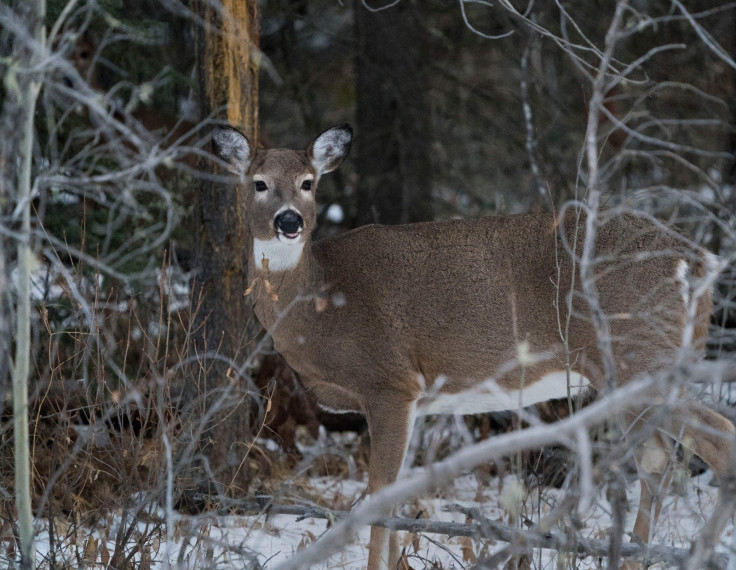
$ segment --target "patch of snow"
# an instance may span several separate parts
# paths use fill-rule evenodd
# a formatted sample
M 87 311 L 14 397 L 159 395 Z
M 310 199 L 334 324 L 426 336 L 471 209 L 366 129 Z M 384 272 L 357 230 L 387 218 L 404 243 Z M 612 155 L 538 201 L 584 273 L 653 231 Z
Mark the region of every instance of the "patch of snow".
M 336 203 L 332 203 L 328 208 L 326 214 L 326 218 L 331 222 L 335 224 L 341 224 L 344 219 L 344 212 L 341 206 Z
M 702 185 L 699 190 L 700 195 L 702 199 L 708 202 L 711 202 L 715 200 L 715 193 L 711 187 L 706 185 Z
M 721 170 L 713 166 L 711 166 L 708 170 L 708 175 L 714 182 L 719 183 L 720 183 L 722 179 Z
M 256 443 L 261 446 L 266 448 L 269 452 L 279 452 L 281 449 L 280 445 L 275 441 L 271 439 L 265 438 L 257 438 Z

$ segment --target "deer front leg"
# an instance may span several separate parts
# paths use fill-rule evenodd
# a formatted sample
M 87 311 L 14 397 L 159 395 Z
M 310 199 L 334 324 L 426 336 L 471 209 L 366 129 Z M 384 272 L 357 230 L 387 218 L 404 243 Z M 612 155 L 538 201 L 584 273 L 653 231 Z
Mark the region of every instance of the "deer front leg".
M 395 393 L 377 395 L 373 403 L 365 407 L 371 442 L 368 491 L 372 494 L 395 481 L 404 461 L 415 418 L 416 402 L 406 399 Z M 368 570 L 396 569 L 398 563 L 400 552 L 396 533 L 383 528 L 373 526 L 371 530 L 369 549 Z M 395 515 L 395 508 L 385 513 L 388 517 Z
M 640 501 L 633 531 L 634 539 L 644 544 L 648 544 L 655 525 L 658 519 L 661 507 L 661 487 L 667 487 L 668 464 L 672 455 L 672 444 L 666 437 L 659 434 L 655 434 L 636 451 L 636 461 L 640 484 Z

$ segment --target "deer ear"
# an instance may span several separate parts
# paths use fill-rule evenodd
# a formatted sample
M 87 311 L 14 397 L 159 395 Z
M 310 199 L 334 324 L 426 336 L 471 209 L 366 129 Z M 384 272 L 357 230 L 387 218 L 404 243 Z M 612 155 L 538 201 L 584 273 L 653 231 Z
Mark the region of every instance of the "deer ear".
M 235 174 L 244 175 L 250 165 L 252 158 L 252 151 L 251 146 L 246 137 L 235 128 L 228 126 L 216 126 L 212 132 L 212 146 L 214 154 L 229 165 L 229 169 Z
M 349 153 L 351 146 L 353 133 L 352 128 L 349 124 L 343 124 L 331 128 L 319 135 L 307 149 L 307 155 L 312 165 L 319 175 L 335 170 Z

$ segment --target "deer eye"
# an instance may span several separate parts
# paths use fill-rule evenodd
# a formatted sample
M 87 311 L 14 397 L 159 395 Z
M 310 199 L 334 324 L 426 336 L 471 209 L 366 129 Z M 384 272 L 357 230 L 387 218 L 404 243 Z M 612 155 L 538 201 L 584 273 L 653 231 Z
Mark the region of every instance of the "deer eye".
M 255 190 L 259 192 L 262 192 L 267 190 L 267 186 L 265 182 L 261 180 L 258 180 L 254 182 Z
M 307 179 L 302 182 L 301 189 L 305 191 L 310 191 L 311 189 L 312 184 L 312 180 Z

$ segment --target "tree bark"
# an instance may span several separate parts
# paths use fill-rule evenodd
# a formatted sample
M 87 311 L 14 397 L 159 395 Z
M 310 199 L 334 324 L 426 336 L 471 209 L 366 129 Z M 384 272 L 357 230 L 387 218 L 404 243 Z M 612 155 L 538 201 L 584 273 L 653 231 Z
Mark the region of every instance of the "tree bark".
M 413 1 L 405 0 L 390 8 L 377 12 L 368 10 L 360 0 L 355 1 L 355 18 L 357 42 L 357 113 L 356 168 L 358 176 L 358 222 L 394 224 L 431 220 L 433 216 L 431 193 L 431 120 L 426 49 L 426 36 Z
M 205 433 L 202 443 L 212 471 L 224 490 L 237 495 L 247 486 L 246 444 L 251 438 L 250 400 L 246 397 L 249 381 L 235 372 L 235 368 L 246 360 L 250 342 L 259 329 L 254 318 L 250 301 L 244 294 L 247 287 L 247 254 L 249 243 L 244 217 L 244 193 L 240 185 L 219 183 L 205 177 L 195 199 L 193 216 L 198 238 L 195 242 L 197 270 L 193 286 L 192 307 L 193 350 L 198 362 L 190 384 L 185 390 L 186 398 L 207 406 L 225 390 L 232 390 L 228 406 L 215 414 L 214 423 Z M 256 145 L 258 130 L 258 9 L 256 0 L 225 0 L 215 9 L 210 2 L 204 0 L 196 5 L 205 23 L 198 27 L 196 47 L 200 89 L 199 102 L 202 119 L 212 116 L 223 119 L 245 132 L 252 144 Z M 209 162 L 203 169 L 212 171 Z

